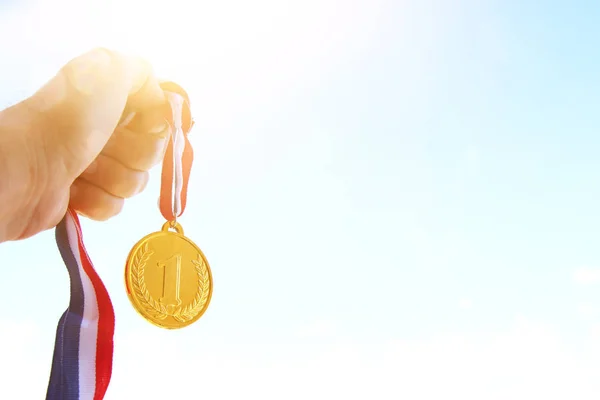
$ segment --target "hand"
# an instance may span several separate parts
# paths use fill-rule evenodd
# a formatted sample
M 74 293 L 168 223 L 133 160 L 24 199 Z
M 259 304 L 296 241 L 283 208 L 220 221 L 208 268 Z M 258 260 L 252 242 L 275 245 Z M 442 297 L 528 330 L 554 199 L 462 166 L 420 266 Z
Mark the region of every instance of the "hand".
M 166 99 L 149 65 L 143 61 L 103 49 L 97 49 L 78 57 L 71 61 L 51 80 L 30 98 L 0 113 L 0 199 L 4 209 L 0 211 L 0 241 L 26 238 L 53 227 L 62 219 L 69 205 L 79 213 L 95 220 L 105 220 L 120 213 L 125 199 L 142 192 L 148 180 L 148 170 L 162 160 L 168 140 L 168 130 L 164 110 Z M 125 128 L 118 124 L 133 112 L 135 116 Z

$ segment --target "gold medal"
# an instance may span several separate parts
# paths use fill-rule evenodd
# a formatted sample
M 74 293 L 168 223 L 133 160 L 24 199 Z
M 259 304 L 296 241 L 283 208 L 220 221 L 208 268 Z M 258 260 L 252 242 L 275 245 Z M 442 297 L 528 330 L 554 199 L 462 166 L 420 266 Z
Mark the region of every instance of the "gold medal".
M 125 279 L 128 296 L 133 306 L 140 315 L 150 322 L 160 327 L 174 329 L 185 327 L 198 320 L 205 312 L 210 302 L 213 288 L 211 271 L 205 256 L 196 244 L 186 237 L 181 226 L 177 221 L 185 209 L 187 194 L 187 187 L 193 156 L 192 148 L 187 138 L 187 134 L 193 125 L 187 94 L 175 83 L 163 83 L 163 89 L 169 101 L 172 115 L 167 119 L 171 128 L 171 138 L 165 153 L 163 164 L 159 205 L 160 212 L 167 221 L 160 231 L 149 234 L 136 243 L 126 260 Z
M 212 294 L 212 276 L 208 262 L 199 247 L 184 235 L 183 229 L 179 223 L 166 222 L 160 231 L 152 233 L 141 239 L 132 249 L 127 259 L 125 273 L 125 278 L 128 296 L 137 312 L 150 322 L 160 327 L 171 329 L 183 328 L 198 320 L 206 310 L 210 302 Z M 168 229 L 172 227 L 175 232 Z

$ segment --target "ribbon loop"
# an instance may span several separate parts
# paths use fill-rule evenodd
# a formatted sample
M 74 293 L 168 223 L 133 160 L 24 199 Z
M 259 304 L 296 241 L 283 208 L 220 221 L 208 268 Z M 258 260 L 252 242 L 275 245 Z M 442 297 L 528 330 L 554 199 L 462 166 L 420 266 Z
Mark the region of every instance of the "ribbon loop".
M 162 167 L 161 188 L 159 203 L 159 209 L 164 218 L 169 221 L 175 221 L 185 210 L 187 199 L 187 190 L 193 157 L 193 150 L 188 138 L 188 134 L 194 124 L 191 114 L 189 98 L 186 92 L 178 85 L 172 82 L 165 82 L 160 85 L 165 92 L 169 100 L 166 118 L 171 128 L 171 134 Z

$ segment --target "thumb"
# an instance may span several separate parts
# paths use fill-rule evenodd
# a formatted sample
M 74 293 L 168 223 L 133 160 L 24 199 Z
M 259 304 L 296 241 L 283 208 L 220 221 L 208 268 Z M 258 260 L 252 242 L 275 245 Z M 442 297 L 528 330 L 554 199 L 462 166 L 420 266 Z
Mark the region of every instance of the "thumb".
M 64 173 L 71 181 L 78 177 L 100 153 L 110 138 L 121 118 L 130 97 L 137 99 L 132 111 L 145 103 L 160 103 L 164 101 L 164 94 L 156 84 L 156 90 L 146 84 L 153 75 L 149 64 L 138 58 L 129 57 L 103 49 L 95 49 L 72 60 L 63 67 L 55 77 L 30 98 L 26 101 L 38 126 L 39 140 L 50 170 L 55 173 Z M 144 96 L 138 96 L 138 92 L 144 92 Z

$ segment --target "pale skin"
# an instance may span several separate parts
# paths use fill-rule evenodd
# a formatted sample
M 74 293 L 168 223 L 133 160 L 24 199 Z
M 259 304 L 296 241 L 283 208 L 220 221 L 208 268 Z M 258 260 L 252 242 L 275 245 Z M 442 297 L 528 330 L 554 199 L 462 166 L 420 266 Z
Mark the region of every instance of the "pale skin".
M 142 60 L 103 49 L 96 49 L 71 60 L 48 83 L 32 96 L 15 105 L 0 112 L 0 242 L 24 239 L 56 226 L 69 206 L 82 215 L 94 220 L 105 220 L 119 214 L 126 199 L 142 192 L 148 181 L 148 170 L 162 160 L 168 139 L 168 127 L 165 121 L 164 107 L 166 100 L 149 64 Z M 124 116 L 128 116 L 135 111 L 135 117 L 125 128 L 120 125 Z

